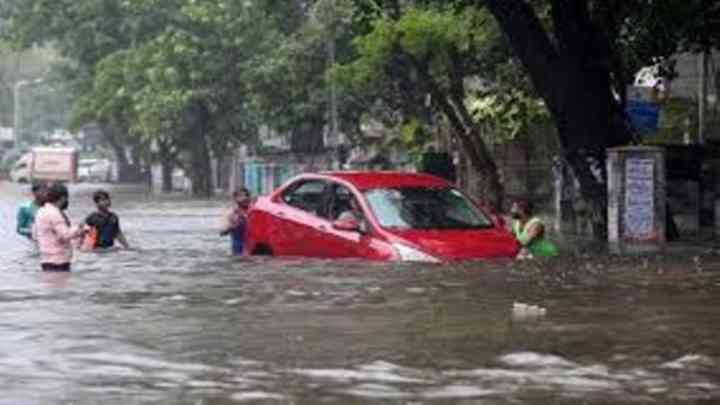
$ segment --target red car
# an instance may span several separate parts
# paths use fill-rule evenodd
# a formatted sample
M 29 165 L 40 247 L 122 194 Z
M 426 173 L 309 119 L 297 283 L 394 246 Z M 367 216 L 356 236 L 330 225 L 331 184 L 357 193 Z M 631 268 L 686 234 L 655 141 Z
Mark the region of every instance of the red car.
M 259 197 L 249 214 L 248 251 L 255 254 L 328 258 L 359 258 L 373 260 L 390 260 L 432 262 L 503 257 L 512 258 L 518 253 L 518 244 L 499 218 L 487 214 L 461 192 L 442 179 L 426 174 L 391 172 L 329 172 L 318 174 L 306 174 L 295 177 L 268 196 Z

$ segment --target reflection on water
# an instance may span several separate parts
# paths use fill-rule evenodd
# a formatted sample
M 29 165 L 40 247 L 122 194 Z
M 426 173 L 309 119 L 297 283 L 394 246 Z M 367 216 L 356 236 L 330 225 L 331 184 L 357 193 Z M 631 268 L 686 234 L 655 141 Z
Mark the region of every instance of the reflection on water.
M 215 230 L 223 203 L 176 200 L 155 201 L 129 187 L 114 188 L 114 204 L 126 234 L 137 250 L 79 254 L 72 274 L 41 273 L 32 245 L 14 235 L 14 208 L 22 197 L 22 189 L 0 182 L 0 264 L 0 377 L 1 403 L 126 403 L 220 404 L 243 403 L 534 404 L 715 403 L 720 400 L 720 310 L 720 261 L 712 257 L 586 260 L 570 259 L 548 263 L 496 264 L 475 263 L 455 266 L 396 265 L 292 259 L 239 259 L 228 256 L 228 241 L 218 237 Z M 91 186 L 74 186 L 70 217 L 77 221 L 91 211 Z

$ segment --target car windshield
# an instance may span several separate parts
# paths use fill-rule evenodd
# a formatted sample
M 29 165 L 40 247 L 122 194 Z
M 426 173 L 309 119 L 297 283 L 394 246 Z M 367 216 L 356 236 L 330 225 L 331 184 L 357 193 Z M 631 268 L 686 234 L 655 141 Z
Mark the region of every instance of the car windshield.
M 457 190 L 452 188 L 430 188 L 410 187 L 408 188 L 392 188 L 374 189 L 364 192 L 368 202 L 380 225 L 385 228 L 418 229 L 470 229 L 489 228 L 493 226 L 492 221 Z

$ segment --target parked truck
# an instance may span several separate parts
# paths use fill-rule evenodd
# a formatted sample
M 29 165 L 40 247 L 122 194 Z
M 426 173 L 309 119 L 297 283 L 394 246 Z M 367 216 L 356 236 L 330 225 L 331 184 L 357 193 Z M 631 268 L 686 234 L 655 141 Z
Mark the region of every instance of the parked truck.
M 13 181 L 24 183 L 36 181 L 52 181 L 73 182 L 77 181 L 78 153 L 75 148 L 67 147 L 35 147 L 28 153 L 22 156 L 15 164 L 10 172 L 10 176 Z

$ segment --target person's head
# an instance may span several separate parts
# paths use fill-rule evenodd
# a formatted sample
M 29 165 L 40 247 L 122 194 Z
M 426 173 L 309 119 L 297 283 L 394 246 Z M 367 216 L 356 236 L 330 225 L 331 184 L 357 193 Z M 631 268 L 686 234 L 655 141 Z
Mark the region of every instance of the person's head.
M 251 200 L 251 196 L 249 191 L 246 187 L 241 187 L 233 192 L 232 196 L 237 205 L 243 207 L 248 207 Z
M 108 192 L 104 190 L 98 190 L 93 193 L 93 200 L 99 210 L 104 211 L 108 210 L 111 206 L 111 200 L 110 196 Z
M 45 202 L 47 191 L 47 186 L 42 183 L 34 183 L 31 188 L 31 190 L 34 200 L 37 205 L 41 205 Z
M 531 215 L 532 211 L 532 205 L 530 201 L 524 200 L 515 200 L 512 205 L 510 212 L 511 216 L 515 219 L 527 219 Z
M 69 204 L 69 195 L 68 190 L 65 185 L 60 183 L 56 183 L 48 187 L 46 195 L 46 202 L 50 203 L 58 207 L 59 209 L 64 210 L 68 208 Z

